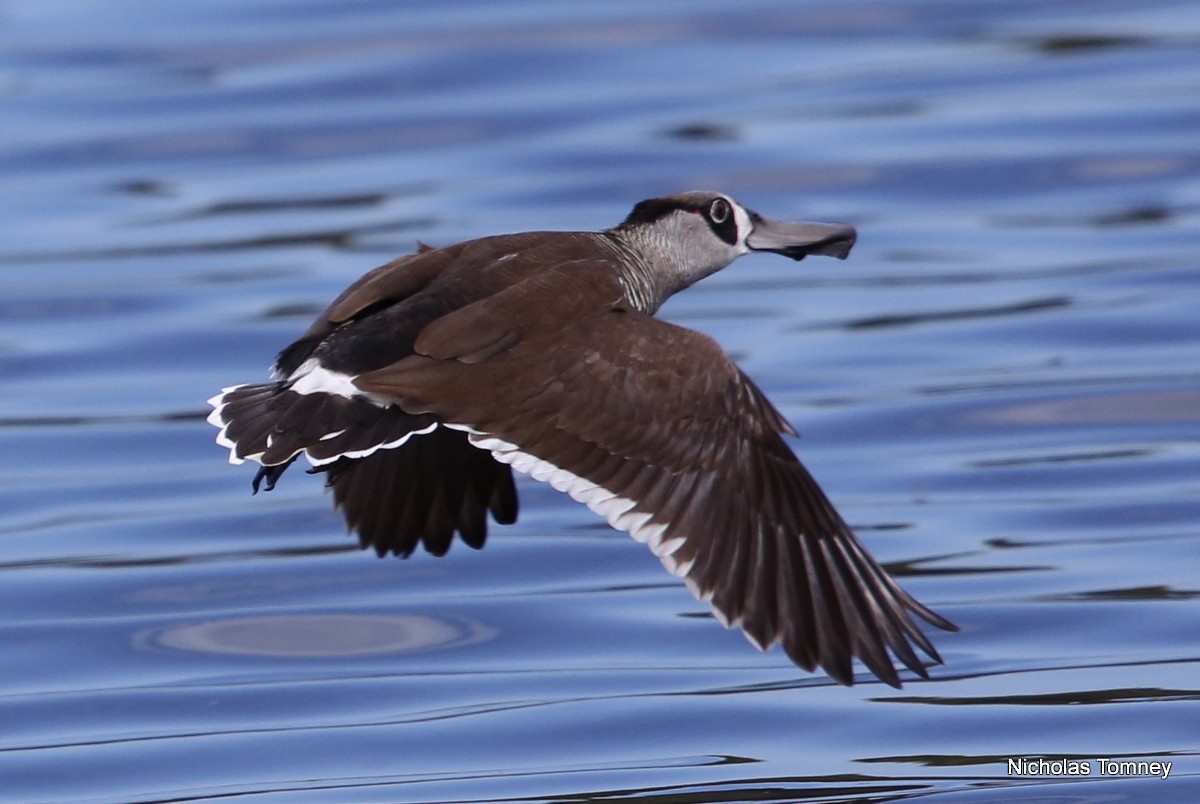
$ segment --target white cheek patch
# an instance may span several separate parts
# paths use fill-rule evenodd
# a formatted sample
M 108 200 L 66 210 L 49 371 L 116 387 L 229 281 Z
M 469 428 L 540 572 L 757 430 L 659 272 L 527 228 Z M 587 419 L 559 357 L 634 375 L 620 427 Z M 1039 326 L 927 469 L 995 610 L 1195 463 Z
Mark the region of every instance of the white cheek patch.
M 747 239 L 753 230 L 753 223 L 748 212 L 739 204 L 729 199 L 733 212 L 737 226 L 737 239 L 736 248 L 740 254 L 747 254 L 750 250 L 746 243 Z

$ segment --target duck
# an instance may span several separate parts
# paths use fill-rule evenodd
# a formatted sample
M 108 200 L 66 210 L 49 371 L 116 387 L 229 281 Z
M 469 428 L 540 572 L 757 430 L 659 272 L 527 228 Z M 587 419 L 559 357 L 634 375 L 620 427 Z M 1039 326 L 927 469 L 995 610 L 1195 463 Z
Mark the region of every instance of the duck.
M 436 248 L 425 245 L 366 273 L 337 296 L 297 339 L 278 353 L 269 381 L 229 386 L 209 400 L 217 443 L 229 450 L 229 462 L 258 464 L 252 490 L 271 490 L 298 457 L 323 476 L 348 529 L 379 555 L 411 556 L 418 547 L 441 557 L 456 539 L 477 550 L 486 544 L 489 519 L 504 526 L 518 520 L 517 472 L 566 494 L 649 548 L 727 628 L 737 627 L 761 651 L 778 645 L 795 665 L 852 686 L 855 659 L 890 687 L 902 684 L 892 656 L 919 678 L 929 679 L 927 662 L 943 661 L 917 621 L 951 632 L 956 626 L 904 591 L 867 551 L 788 444 L 797 431 L 712 337 L 656 317 L 665 300 L 750 253 L 774 253 L 797 261 L 813 255 L 847 259 L 858 235 L 851 225 L 770 220 L 721 192 L 693 191 L 643 200 L 616 226 L 600 231 L 536 231 L 490 236 Z

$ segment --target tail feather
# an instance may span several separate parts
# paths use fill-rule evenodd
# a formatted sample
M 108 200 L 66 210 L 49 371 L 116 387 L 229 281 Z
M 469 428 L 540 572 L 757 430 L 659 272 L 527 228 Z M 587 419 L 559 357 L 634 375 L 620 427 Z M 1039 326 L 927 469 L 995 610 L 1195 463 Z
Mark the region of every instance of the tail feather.
M 266 450 L 270 433 L 275 424 L 270 407 L 271 401 L 283 384 L 279 383 L 234 386 L 222 389 L 222 393 L 208 400 L 214 409 L 207 418 L 208 422 L 221 429 L 216 438 L 218 444 L 230 449 L 230 463 L 239 464 L 248 459 L 254 460 Z
M 518 504 L 510 466 L 496 462 L 488 451 L 472 445 L 463 431 L 441 427 L 433 414 L 407 414 L 398 404 L 382 405 L 370 397 L 315 390 L 286 381 L 230 387 L 208 401 L 214 408 L 207 420 L 220 430 L 216 441 L 230 450 L 231 463 L 253 461 L 262 464 L 253 481 L 254 490 L 270 490 L 300 454 L 313 466 L 309 473 L 323 473 L 350 530 L 357 531 L 363 547 L 374 547 L 377 553 L 407 556 L 419 545 L 437 556 L 447 552 L 456 533 L 472 548 L 481 548 L 486 541 L 488 513 L 498 523 L 509 524 L 516 520 Z
M 436 420 L 429 414 L 408 414 L 396 405 L 382 406 L 365 397 L 348 397 L 333 393 L 302 393 L 292 390 L 287 381 L 229 387 L 208 401 L 214 408 L 208 417 L 209 422 L 220 429 L 216 441 L 230 450 L 230 462 L 235 464 L 250 460 L 269 467 L 285 464 L 302 453 L 315 467 L 330 463 L 341 457 L 360 458 L 380 449 L 398 446 L 414 434 L 428 432 L 436 426 Z

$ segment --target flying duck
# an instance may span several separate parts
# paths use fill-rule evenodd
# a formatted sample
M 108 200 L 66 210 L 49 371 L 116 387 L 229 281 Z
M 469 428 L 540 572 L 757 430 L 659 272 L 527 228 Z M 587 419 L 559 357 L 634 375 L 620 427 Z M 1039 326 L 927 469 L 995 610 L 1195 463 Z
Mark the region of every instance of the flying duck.
M 456 533 L 472 549 L 485 545 L 488 513 L 500 525 L 516 521 L 518 506 L 513 469 L 566 493 L 648 547 L 728 628 L 737 625 L 763 651 L 778 643 L 799 668 L 824 670 L 839 683 L 852 685 L 855 656 L 887 685 L 901 685 L 888 649 L 914 674 L 929 678 L 914 645 L 939 664 L 942 659 L 911 615 L 944 630 L 958 629 L 902 590 L 867 552 L 781 436 L 796 431 L 711 337 L 652 317 L 668 297 L 751 252 L 773 252 L 798 260 L 813 254 L 845 258 L 855 242 L 856 230 L 845 225 L 773 222 L 718 192 L 689 192 L 640 202 L 619 226 L 600 232 L 531 232 L 487 237 L 402 256 L 365 274 L 338 296 L 298 339 L 279 353 L 270 382 L 227 387 L 209 401 L 218 443 L 230 450 L 230 463 L 259 463 L 252 489 L 271 488 L 301 454 L 325 480 L 349 528 L 380 555 L 409 556 L 419 544 L 435 556 L 447 552 Z

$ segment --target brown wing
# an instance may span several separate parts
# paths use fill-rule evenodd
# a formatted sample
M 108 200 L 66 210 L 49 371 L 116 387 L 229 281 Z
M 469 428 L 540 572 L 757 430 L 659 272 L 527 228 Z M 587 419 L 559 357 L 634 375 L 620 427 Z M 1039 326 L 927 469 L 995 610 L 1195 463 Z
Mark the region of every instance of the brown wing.
M 454 262 L 461 252 L 463 244 L 433 250 L 423 244 L 418 252 L 399 257 L 366 273 L 348 287 L 316 318 L 307 331 L 280 353 L 275 365 L 278 375 L 287 376 L 312 354 L 313 350 L 347 321 L 360 316 L 383 304 L 387 304 L 412 296 L 424 288 Z
M 887 648 L 917 675 L 926 675 L 913 643 L 939 663 L 940 656 L 909 615 L 914 614 L 939 628 L 955 628 L 901 590 L 866 552 L 780 435 L 790 430 L 780 415 L 709 337 L 612 305 L 587 302 L 605 294 L 582 291 L 540 310 L 537 324 L 517 328 L 504 306 L 522 304 L 520 291 L 508 299 L 453 315 L 470 315 L 473 328 L 463 331 L 447 318 L 417 341 L 417 354 L 357 380 L 363 389 L 396 397 L 409 412 L 429 412 L 472 431 L 472 441 L 504 462 L 571 495 L 650 546 L 727 625 L 739 624 L 751 640 L 764 649 L 778 642 L 796 664 L 810 670 L 819 665 L 840 683 L 852 683 L 851 659 L 858 656 L 883 682 L 900 685 Z M 576 284 L 593 292 L 609 280 L 579 269 Z M 507 346 L 478 360 L 478 343 L 501 343 Z M 565 311 L 555 321 L 549 309 Z
M 215 409 L 208 419 L 222 430 L 218 438 L 237 462 L 248 459 L 264 464 L 253 484 L 271 489 L 301 451 L 324 473 L 350 528 L 358 531 L 361 541 L 382 553 L 410 554 L 418 543 L 438 556 L 446 551 L 456 530 L 468 545 L 481 548 L 486 536 L 486 512 L 503 524 L 515 521 L 517 505 L 510 467 L 471 445 L 465 433 L 442 428 L 435 416 L 407 414 L 399 405 L 382 406 L 364 394 L 346 393 L 346 386 L 356 374 L 396 362 L 412 354 L 418 338 L 430 350 L 445 344 L 470 351 L 454 353 L 461 361 L 484 360 L 518 341 L 521 334 L 490 314 L 501 309 L 511 319 L 514 302 L 548 298 L 572 284 L 569 272 L 581 235 L 569 233 L 529 233 L 492 237 L 435 250 L 427 247 L 373 270 L 345 290 L 315 321 L 304 335 L 280 354 L 276 382 L 227 388 L 211 401 Z M 620 287 L 602 256 L 589 261 L 593 275 L 610 277 L 599 286 L 603 299 L 619 299 Z M 307 373 L 290 376 L 308 360 Z M 528 322 L 537 322 L 537 313 L 523 317 Z
M 572 257 L 583 241 L 583 248 L 595 251 L 596 235 L 561 232 L 532 232 L 483 238 L 436 249 L 424 247 L 419 251 L 399 258 L 368 272 L 343 291 L 314 321 L 304 334 L 280 353 L 275 368 L 277 375 L 288 376 L 320 346 L 324 365 L 339 359 L 353 361 L 372 357 L 373 349 L 361 342 L 362 333 L 381 321 L 406 329 L 414 325 L 417 329 L 476 300 L 486 300 L 518 285 L 528 291 L 532 286 L 545 285 L 545 293 L 553 293 L 564 269 L 569 271 L 575 262 Z M 607 261 L 599 258 L 583 261 L 611 277 L 615 251 Z M 389 314 L 400 309 L 403 299 L 420 304 L 404 306 L 400 319 Z M 359 373 L 363 368 L 355 366 L 352 373 Z
M 380 450 L 362 459 L 341 459 L 328 467 L 327 484 L 333 491 L 336 506 L 342 509 L 348 530 L 357 531 L 362 546 L 373 547 L 380 557 L 390 553 L 407 558 L 420 542 L 432 555 L 444 555 L 450 547 L 456 530 L 466 544 L 479 550 L 486 541 L 488 510 L 499 524 L 510 524 L 517 519 L 518 499 L 509 467 L 495 461 L 488 453 L 471 446 L 465 433 L 441 427 L 413 438 L 399 448 Z

